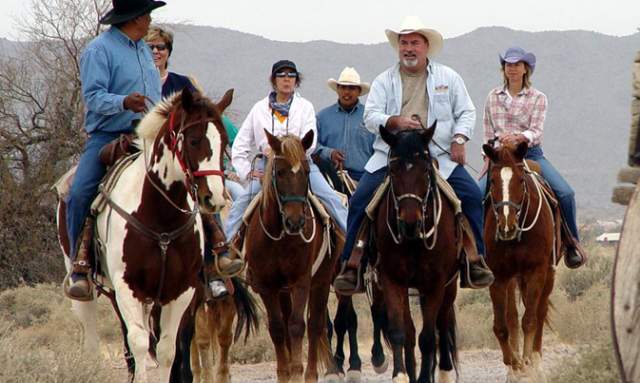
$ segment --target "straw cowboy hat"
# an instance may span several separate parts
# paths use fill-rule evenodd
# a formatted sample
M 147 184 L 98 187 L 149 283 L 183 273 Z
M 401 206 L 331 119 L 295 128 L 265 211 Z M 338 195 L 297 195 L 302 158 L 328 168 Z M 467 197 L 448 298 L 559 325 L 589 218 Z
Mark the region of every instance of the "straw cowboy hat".
M 399 30 L 395 31 L 390 29 L 385 30 L 385 33 L 391 46 L 396 50 L 398 50 L 398 39 L 400 35 L 414 33 L 418 33 L 425 37 L 429 43 L 429 47 L 427 55 L 429 58 L 435 55 L 442 49 L 443 43 L 443 37 L 439 32 L 433 29 L 426 28 L 420 19 L 415 16 L 407 16 L 404 20 Z
M 359 95 L 364 95 L 368 93 L 370 88 L 370 83 L 361 82 L 360 76 L 356 70 L 352 67 L 345 67 L 337 80 L 330 78 L 327 82 L 328 85 L 332 90 L 337 91 L 337 85 L 350 86 L 357 86 L 361 88 L 361 94 Z

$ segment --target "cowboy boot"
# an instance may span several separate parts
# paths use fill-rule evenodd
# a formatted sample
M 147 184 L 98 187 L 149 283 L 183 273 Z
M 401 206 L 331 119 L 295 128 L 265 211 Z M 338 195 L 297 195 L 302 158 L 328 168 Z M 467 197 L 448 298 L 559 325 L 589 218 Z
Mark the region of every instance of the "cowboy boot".
M 93 299 L 92 289 L 88 277 L 91 272 L 90 253 L 93 238 L 94 222 L 94 218 L 90 215 L 86 219 L 81 232 L 80 240 L 76 256 L 72 264 L 72 272 L 71 276 L 72 282 L 67 291 L 67 296 L 72 299 L 80 301 L 89 301 Z
M 565 244 L 564 261 L 566 266 L 571 269 L 575 269 L 580 267 L 586 262 L 587 258 L 586 253 L 584 249 L 579 242 L 575 238 L 571 237 L 567 237 Z
M 479 256 L 477 260 L 470 260 L 467 256 L 465 252 L 461 266 L 460 288 L 466 288 L 479 289 L 488 287 L 494 282 L 494 275 L 485 263 L 483 256 Z
M 228 247 L 226 243 L 224 234 L 213 215 L 202 215 L 203 223 L 205 227 L 205 233 L 210 234 L 205 236 L 205 245 L 212 250 L 213 260 L 205 260 L 205 278 L 209 289 L 205 293 L 205 300 L 218 299 L 228 295 L 228 291 L 220 274 L 226 274 L 228 275 L 238 273 L 244 265 L 244 262 L 238 258 L 232 259 L 229 255 Z
M 364 255 L 367 244 L 366 239 L 369 238 L 369 221 L 365 219 L 358 233 L 356 244 L 348 260 L 342 264 L 341 270 L 334 280 L 333 285 L 335 291 L 341 295 L 348 296 L 364 291 L 363 275 L 362 271 L 364 267 Z

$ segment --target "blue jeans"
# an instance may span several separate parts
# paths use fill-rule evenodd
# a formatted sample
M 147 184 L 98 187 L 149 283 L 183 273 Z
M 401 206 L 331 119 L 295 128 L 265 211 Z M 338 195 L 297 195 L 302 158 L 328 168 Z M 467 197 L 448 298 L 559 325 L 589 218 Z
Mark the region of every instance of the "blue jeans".
M 235 181 L 225 178 L 225 187 L 227 190 L 232 200 L 234 200 L 240 197 L 244 192 L 244 187 L 239 183 Z
M 99 151 L 107 144 L 118 137 L 121 133 L 105 132 L 93 132 L 85 143 L 84 151 L 80 158 L 75 176 L 68 196 L 66 201 L 67 205 L 66 218 L 67 232 L 70 245 L 70 258 L 72 262 L 76 259 L 76 243 L 79 238 L 85 220 L 89 213 L 90 206 L 96 196 L 99 185 L 106 172 L 106 168 L 101 162 L 99 158 Z
M 541 175 L 549 184 L 559 201 L 560 206 L 563 218 L 575 239 L 579 241 L 579 237 L 576 220 L 576 215 L 575 192 L 562 176 L 544 156 L 541 146 L 535 146 L 529 148 L 525 158 L 536 161 L 541 166 Z M 485 174 L 479 182 L 480 189 L 485 191 L 487 182 Z
M 458 165 L 454 170 L 447 180 L 451 185 L 459 199 L 461 200 L 463 213 L 469 221 L 475 237 L 478 253 L 484 257 L 484 246 L 482 234 L 483 223 L 482 204 L 482 194 L 476 183 L 463 166 Z M 342 261 L 347 261 L 353 249 L 359 228 L 366 213 L 365 211 L 376 190 L 382 183 L 387 173 L 387 168 L 385 167 L 373 173 L 366 172 L 361 178 L 355 191 L 350 201 L 349 212 L 347 223 L 348 227 L 346 240 L 343 252 L 341 256 Z
M 310 162 L 310 169 L 309 180 L 312 193 L 319 198 L 328 212 L 342 230 L 346 231 L 347 210 L 334 190 L 329 185 L 326 180 L 322 175 L 318 167 L 314 164 Z M 229 241 L 235 235 L 241 224 L 244 213 L 254 196 L 261 190 L 261 186 L 260 182 L 256 180 L 252 180 L 249 186 L 245 189 L 243 194 L 236 200 L 234 201 L 228 216 L 224 229 L 226 237 Z

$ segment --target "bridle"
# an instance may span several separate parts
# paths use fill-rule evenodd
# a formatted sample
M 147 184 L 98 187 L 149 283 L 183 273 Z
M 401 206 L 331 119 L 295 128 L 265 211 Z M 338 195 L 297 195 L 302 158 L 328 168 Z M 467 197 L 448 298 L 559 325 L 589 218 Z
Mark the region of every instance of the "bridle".
M 497 223 L 500 215 L 499 209 L 506 206 L 514 209 L 516 216 L 516 235 L 517 241 L 521 241 L 522 233 L 531 230 L 535 225 L 538 219 L 541 210 L 543 197 L 541 188 L 533 173 L 528 167 L 525 160 L 523 162 L 516 165 L 524 170 L 524 177 L 522 181 L 523 193 L 523 197 L 521 203 L 516 203 L 512 201 L 502 201 L 496 202 L 493 197 L 493 182 L 490 182 L 490 174 L 487 175 L 489 186 L 489 192 L 487 198 L 488 198 Z M 530 198 L 530 193 L 528 185 L 526 181 L 526 177 L 531 177 L 535 185 L 538 196 L 538 205 L 536 215 L 528 226 L 524 222 L 528 214 L 531 205 Z M 495 232 L 495 241 L 499 241 L 498 233 L 498 229 Z M 524 215 L 521 214 L 524 210 Z
M 309 169 L 302 164 L 307 176 L 307 181 L 304 195 L 295 195 L 281 194 L 278 188 L 277 180 L 276 176 L 277 172 L 277 168 L 276 164 L 278 159 L 287 160 L 284 156 L 278 155 L 274 155 L 272 159 L 273 163 L 271 175 L 272 180 L 271 185 L 273 188 L 283 229 L 278 235 L 272 235 L 267 229 L 262 219 L 262 204 L 260 204 L 259 221 L 263 231 L 269 238 L 275 241 L 279 241 L 286 235 L 293 236 L 298 235 L 306 243 L 310 243 L 315 238 L 316 230 L 316 225 L 315 214 L 308 198 L 309 190 Z M 312 234 L 306 239 L 304 235 L 304 226 L 297 232 L 292 232 L 287 228 L 286 221 L 286 216 L 284 208 L 287 203 L 297 203 L 301 203 L 310 211 L 312 223 Z
M 197 209 L 197 185 L 195 181 L 196 177 L 217 176 L 222 178 L 224 183 L 224 171 L 211 169 L 207 170 L 199 170 L 193 171 L 187 165 L 189 162 L 188 152 L 183 151 L 184 134 L 190 128 L 202 124 L 208 124 L 215 121 L 211 118 L 204 118 L 185 124 L 185 113 L 182 113 L 179 127 L 177 130 L 175 122 L 176 112 L 174 109 L 169 116 L 169 124 L 167 130 L 170 140 L 169 145 L 169 149 L 176 158 L 182 171 L 185 175 L 185 186 L 188 191 L 195 202 L 193 210 Z M 146 177 L 153 187 L 176 209 L 186 214 L 193 213 L 176 205 L 168 195 L 151 179 L 148 165 L 145 158 Z
M 395 219 L 397 228 L 401 227 L 401 220 L 399 215 L 400 209 L 399 205 L 402 200 L 416 200 L 420 205 L 422 213 L 419 225 L 420 231 L 419 236 L 427 250 L 432 250 L 437 240 L 437 227 L 441 216 L 442 208 L 442 202 L 440 193 L 435 181 L 435 172 L 430 160 L 429 150 L 425 150 L 428 165 L 426 174 L 428 181 L 428 188 L 424 198 L 414 193 L 405 193 L 399 196 L 396 195 L 392 180 L 390 180 L 390 189 L 387 195 L 387 204 L 391 207 L 391 202 L 395 212 Z M 396 234 L 391 226 L 389 218 L 389 209 L 387 208 L 386 224 L 393 240 L 398 245 L 403 243 L 404 239 L 401 233 Z M 428 227 L 426 222 L 429 204 L 430 200 L 432 202 L 434 219 L 433 226 L 427 231 Z M 388 162 L 389 174 L 391 174 L 391 164 L 396 161 L 400 161 L 400 157 L 392 157 L 388 156 Z M 426 242 L 430 237 L 432 242 Z

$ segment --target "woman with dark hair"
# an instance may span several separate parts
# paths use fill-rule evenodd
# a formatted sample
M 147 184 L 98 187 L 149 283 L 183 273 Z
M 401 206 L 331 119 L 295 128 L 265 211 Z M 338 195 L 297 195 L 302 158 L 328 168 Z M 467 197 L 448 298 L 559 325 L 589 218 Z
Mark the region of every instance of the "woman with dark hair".
M 313 145 L 306 151 L 309 156 L 315 151 L 317 138 L 315 111 L 311 103 L 296 92 L 301 82 L 301 75 L 292 61 L 280 60 L 273 65 L 270 78 L 272 89 L 268 96 L 259 101 L 254 105 L 240 128 L 232 149 L 232 163 L 240 178 L 250 183 L 244 194 L 234 201 L 225 226 L 226 237 L 231 240 L 240 226 L 243 214 L 248 207 L 252 198 L 261 188 L 260 180 L 263 174 L 262 168 L 264 164 L 260 162 L 256 169 L 252 169 L 253 156 L 255 152 L 260 152 L 267 157 L 271 152 L 264 130 L 269 131 L 272 135 L 280 136 L 288 134 L 295 135 L 301 138 L 310 131 L 314 132 Z M 309 179 L 311 191 L 320 199 L 340 228 L 346 230 L 347 211 L 336 192 L 331 188 L 314 163 L 310 161 Z
M 568 241 L 565 262 L 569 268 L 576 268 L 582 265 L 586 259 L 586 255 L 580 245 L 576 220 L 575 192 L 562 176 L 545 157 L 542 150 L 543 132 L 547 108 L 547 96 L 532 86 L 531 80 L 536 64 L 536 56 L 519 47 L 511 47 L 499 58 L 503 77 L 503 85 L 491 90 L 485 103 L 483 123 L 485 143 L 492 142 L 496 145 L 517 145 L 523 142 L 528 143 L 528 151 L 525 158 L 539 163 L 542 177 L 548 182 L 559 200 L 563 217 L 573 238 Z M 481 190 L 486 190 L 487 181 L 485 174 L 480 181 Z M 489 159 L 485 157 L 485 169 L 487 168 Z

